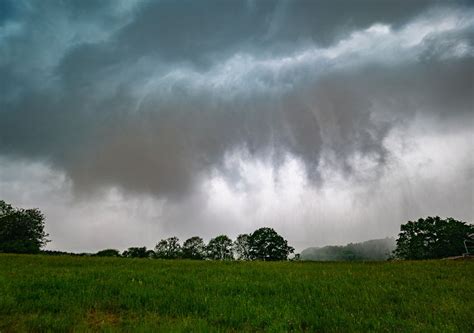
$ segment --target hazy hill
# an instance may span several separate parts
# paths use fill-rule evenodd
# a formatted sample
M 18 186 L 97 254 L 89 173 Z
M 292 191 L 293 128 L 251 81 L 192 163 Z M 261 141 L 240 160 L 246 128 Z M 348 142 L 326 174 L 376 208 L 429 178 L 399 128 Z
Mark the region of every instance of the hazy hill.
M 396 243 L 394 238 L 385 238 L 383 239 L 379 239 L 371 240 L 360 243 L 350 243 L 344 246 L 327 246 L 319 248 L 315 247 L 307 248 L 301 252 L 301 260 L 326 261 L 340 261 L 375 260 L 386 260 L 389 256 L 391 252 L 395 249 Z

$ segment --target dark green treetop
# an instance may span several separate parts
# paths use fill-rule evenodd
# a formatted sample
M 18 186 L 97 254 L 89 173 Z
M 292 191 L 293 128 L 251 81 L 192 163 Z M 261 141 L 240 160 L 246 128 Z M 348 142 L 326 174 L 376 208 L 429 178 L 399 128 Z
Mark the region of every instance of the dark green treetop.
M 39 209 L 27 209 L 15 208 L 0 199 L 0 252 L 21 253 L 38 253 L 45 244 L 50 241 L 47 239 L 48 235 L 44 230 L 44 216 Z
M 272 228 L 265 227 L 257 230 L 250 235 L 248 240 L 249 244 L 249 250 L 250 258 L 254 260 L 274 261 L 281 260 L 287 260 L 290 253 L 294 253 L 294 248 L 288 245 L 287 241 Z
M 234 242 L 233 244 L 233 248 L 236 255 L 236 259 L 241 260 L 250 260 L 249 234 L 240 234 Z
M 183 258 L 190 259 L 194 259 L 199 260 L 204 258 L 206 254 L 206 247 L 204 243 L 202 238 L 197 236 L 195 236 L 188 239 L 183 243 L 182 252 Z
M 224 235 L 220 235 L 210 240 L 206 250 L 207 250 L 207 256 L 209 259 L 222 260 L 233 260 L 232 245 L 232 240 L 228 236 Z
M 416 221 L 409 221 L 405 224 L 401 225 L 401 231 L 397 240 L 397 246 L 394 252 L 395 257 L 402 259 L 434 259 L 462 255 L 464 251 L 464 241 L 469 235 L 474 232 L 474 226 L 451 218 L 442 219 L 437 216 L 433 217 L 421 218 Z
M 182 251 L 181 246 L 177 237 L 171 237 L 166 239 L 162 239 L 155 247 L 155 256 L 156 258 L 165 259 L 176 259 L 181 257 L 182 255 Z

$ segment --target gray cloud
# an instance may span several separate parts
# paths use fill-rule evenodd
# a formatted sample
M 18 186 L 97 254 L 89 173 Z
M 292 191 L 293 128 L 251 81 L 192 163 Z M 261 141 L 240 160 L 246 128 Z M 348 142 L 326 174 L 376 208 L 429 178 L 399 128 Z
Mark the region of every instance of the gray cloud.
M 3 1 L 0 19 L 0 75 L 3 81 L 0 96 L 0 156 L 11 160 L 24 159 L 46 163 L 69 179 L 77 194 L 88 194 L 112 186 L 136 195 L 149 194 L 172 205 L 187 202 L 201 202 L 202 186 L 217 175 L 236 187 L 247 178 L 241 167 L 228 164 L 229 155 L 244 156 L 247 161 L 261 161 L 277 170 L 284 166 L 289 156 L 300 162 L 312 187 L 321 190 L 330 185 L 329 169 L 351 182 L 364 183 L 369 187 L 390 172 L 394 153 L 385 143 L 391 135 L 421 117 L 429 124 L 444 124 L 444 131 L 452 130 L 467 134 L 473 127 L 473 57 L 474 8 L 466 1 L 439 2 L 337 1 L 221 2 L 124 1 L 78 2 L 73 1 L 17 2 Z

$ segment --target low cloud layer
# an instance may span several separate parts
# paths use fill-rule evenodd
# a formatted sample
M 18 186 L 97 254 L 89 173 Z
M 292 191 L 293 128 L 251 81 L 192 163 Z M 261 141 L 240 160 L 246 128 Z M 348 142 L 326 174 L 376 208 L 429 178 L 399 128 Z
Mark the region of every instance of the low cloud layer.
M 395 234 L 403 220 L 431 213 L 473 220 L 473 128 L 474 8 L 464 1 L 442 2 L 424 1 L 402 4 L 381 1 L 316 3 L 307 1 L 239 2 L 104 1 L 100 2 L 46 1 L 3 1 L 0 7 L 0 72 L 2 87 L 0 94 L 0 196 L 15 203 L 47 208 L 56 247 L 80 249 L 127 245 L 127 240 L 116 235 L 124 233 L 136 242 L 149 243 L 168 234 L 188 235 L 247 232 L 261 225 L 277 226 L 298 246 L 321 245 Z M 381 217 L 388 211 L 393 214 L 384 221 Z M 70 245 L 77 234 L 77 245 Z

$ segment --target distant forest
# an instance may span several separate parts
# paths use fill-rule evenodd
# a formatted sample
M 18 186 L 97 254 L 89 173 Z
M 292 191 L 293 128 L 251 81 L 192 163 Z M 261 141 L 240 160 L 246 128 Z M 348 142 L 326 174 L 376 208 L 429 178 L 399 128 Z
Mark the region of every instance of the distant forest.
M 309 247 L 301 252 L 300 257 L 301 260 L 328 261 L 360 261 L 369 260 L 374 261 L 381 260 L 379 261 L 387 260 L 395 249 L 396 247 L 396 243 L 395 238 L 386 238 L 380 239 L 371 240 L 359 243 L 350 243 L 344 246 Z

